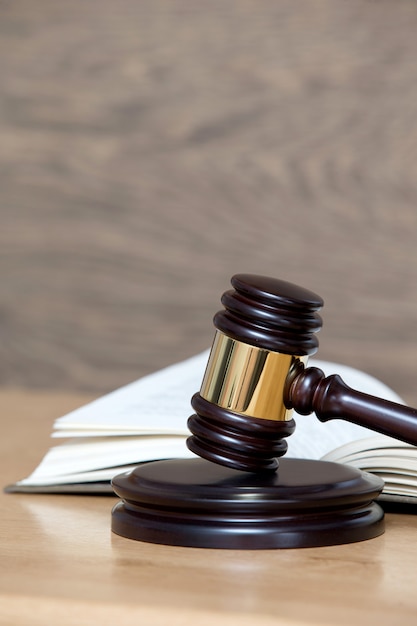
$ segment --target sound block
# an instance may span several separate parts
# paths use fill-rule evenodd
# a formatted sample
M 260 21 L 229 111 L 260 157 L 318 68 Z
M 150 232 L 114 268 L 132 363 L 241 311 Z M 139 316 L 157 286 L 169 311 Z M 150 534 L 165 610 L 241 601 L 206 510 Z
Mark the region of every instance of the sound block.
M 254 474 L 231 469 L 197 457 L 192 459 L 156 461 L 140 465 L 132 472 L 119 475 L 113 479 L 113 489 L 122 500 L 112 510 L 112 532 L 130 539 L 161 544 L 207 548 L 234 549 L 264 549 L 310 547 L 348 543 L 370 539 L 384 533 L 384 513 L 380 506 L 373 501 L 383 489 L 383 483 L 379 478 L 346 465 L 328 462 L 286 458 L 280 459 L 278 469 L 275 473 Z

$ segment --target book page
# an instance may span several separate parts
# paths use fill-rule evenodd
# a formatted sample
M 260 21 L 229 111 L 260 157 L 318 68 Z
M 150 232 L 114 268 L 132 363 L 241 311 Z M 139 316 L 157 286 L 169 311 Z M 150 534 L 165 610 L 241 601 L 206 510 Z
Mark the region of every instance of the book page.
M 22 485 L 56 484 L 109 479 L 124 468 L 143 462 L 165 458 L 180 458 L 192 455 L 186 446 L 185 439 L 190 434 L 187 428 L 187 420 L 192 411 L 190 400 L 192 395 L 199 390 L 207 362 L 209 351 L 200 354 L 129 384 L 86 405 L 56 420 L 54 436 L 72 438 L 63 445 L 52 447 L 30 477 L 18 483 Z M 371 431 L 341 420 L 335 420 L 322 424 L 315 415 L 303 416 L 293 414 L 297 425 L 295 433 L 288 439 L 289 449 L 287 455 L 292 457 L 318 459 L 330 451 L 354 440 L 369 438 Z M 309 365 L 319 367 L 327 375 L 338 373 L 348 385 L 358 390 L 397 402 L 402 401 L 393 391 L 376 379 L 356 369 L 311 358 Z
M 29 477 L 18 482 L 23 486 L 32 484 L 43 485 L 98 480 L 109 480 L 117 473 L 125 471 L 141 462 L 148 462 L 156 459 L 185 458 L 193 456 L 186 446 L 184 437 L 172 437 L 168 436 L 156 437 L 121 437 L 92 438 L 84 438 L 80 441 L 73 439 L 64 445 L 52 447 L 47 453 L 39 465 Z
M 209 350 L 198 355 L 138 380 L 98 399 L 56 420 L 54 436 L 79 436 L 153 434 L 180 434 L 188 436 L 187 419 L 193 412 L 190 402 L 192 395 L 199 390 L 207 362 Z M 290 456 L 306 458 L 319 458 L 335 448 L 356 439 L 370 437 L 369 430 L 342 420 L 333 420 L 322 424 L 314 415 L 304 416 L 295 414 L 296 431 L 288 440 Z M 402 402 L 401 398 L 388 387 L 375 378 L 354 368 L 338 364 L 311 358 L 308 365 L 323 369 L 326 375 L 338 373 L 349 386 L 360 391 L 396 402 Z
M 187 419 L 193 412 L 191 405 L 191 396 L 199 390 L 207 362 L 209 350 L 151 374 L 118 389 L 56 420 L 54 424 L 54 436 L 71 436 L 76 432 L 78 436 L 83 434 L 93 436 L 109 434 L 113 436 L 117 434 L 188 434 Z

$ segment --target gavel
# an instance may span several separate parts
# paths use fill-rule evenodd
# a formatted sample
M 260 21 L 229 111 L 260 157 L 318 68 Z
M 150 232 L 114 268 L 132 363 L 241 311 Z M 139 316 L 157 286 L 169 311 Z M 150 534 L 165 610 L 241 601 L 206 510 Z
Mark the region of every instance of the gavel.
M 326 377 L 320 369 L 306 366 L 307 358 L 318 350 L 317 334 L 323 324 L 318 312 L 323 306 L 323 300 L 315 293 L 288 282 L 263 276 L 241 274 L 230 279 L 234 289 L 224 292 L 222 300 L 225 309 L 214 316 L 216 334 L 200 392 L 193 396 L 192 405 L 196 413 L 187 422 L 192 435 L 187 441 L 188 449 L 209 460 L 233 468 L 246 471 L 275 471 L 278 466 L 277 458 L 285 454 L 287 448 L 286 439 L 294 430 L 293 410 L 302 415 L 314 413 L 321 422 L 333 419 L 343 419 L 417 446 L 417 410 L 354 390 L 347 386 L 338 375 Z
M 374 538 L 384 532 L 384 511 L 376 501 L 385 483 L 378 477 L 344 464 L 286 457 L 287 439 L 295 430 L 294 411 L 306 415 L 314 412 L 319 420 L 344 419 L 417 446 L 417 410 L 356 391 L 348 387 L 337 374 L 326 377 L 320 369 L 308 366 L 308 358 L 318 350 L 317 333 L 323 324 L 319 313 L 324 301 L 315 293 L 285 281 L 258 275 L 238 274 L 231 279 L 232 288 L 222 295 L 223 309 L 214 316 L 215 336 L 200 390 L 190 401 L 195 412 L 187 421 L 191 433 L 186 446 L 196 455 L 192 458 L 161 460 L 140 465 L 132 471 L 115 477 L 112 482 L 114 490 L 121 500 L 112 511 L 112 532 L 130 539 L 164 544 L 212 548 L 259 549 L 308 547 L 346 543 Z

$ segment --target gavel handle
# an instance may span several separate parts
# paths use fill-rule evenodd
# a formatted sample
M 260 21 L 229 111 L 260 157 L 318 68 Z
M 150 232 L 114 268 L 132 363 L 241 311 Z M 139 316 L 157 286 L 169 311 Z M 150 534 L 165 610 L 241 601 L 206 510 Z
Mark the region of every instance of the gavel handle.
M 343 419 L 413 445 L 417 445 L 417 409 L 398 404 L 357 391 L 348 387 L 338 374 L 326 377 L 323 371 L 317 368 L 312 367 L 302 370 L 288 385 L 285 401 L 287 408 L 292 408 L 302 415 L 307 415 L 314 412 L 319 420 L 323 422 L 333 419 Z

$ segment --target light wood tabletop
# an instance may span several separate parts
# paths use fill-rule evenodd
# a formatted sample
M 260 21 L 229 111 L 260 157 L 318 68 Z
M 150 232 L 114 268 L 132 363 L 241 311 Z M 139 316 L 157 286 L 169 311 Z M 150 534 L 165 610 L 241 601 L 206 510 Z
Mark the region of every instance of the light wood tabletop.
M 416 581 L 417 537 L 417 517 L 406 514 L 386 514 L 386 533 L 375 539 L 355 544 L 311 549 L 250 551 L 207 550 L 148 544 L 128 540 L 112 534 L 110 530 L 111 509 L 116 501 L 114 497 L 2 494 L 0 525 L 0 624 L 41 626 L 47 623 L 59 623 L 63 626 L 79 624 L 152 624 L 164 626 L 197 623 L 204 626 L 215 623 L 227 625 L 343 625 L 376 623 L 380 625 L 415 624 L 417 609 Z M 54 418 L 89 400 L 87 395 L 15 391 L 0 391 L 2 436 L 0 443 L 1 476 L 4 484 L 19 479 L 30 473 L 49 445 L 48 438 Z

